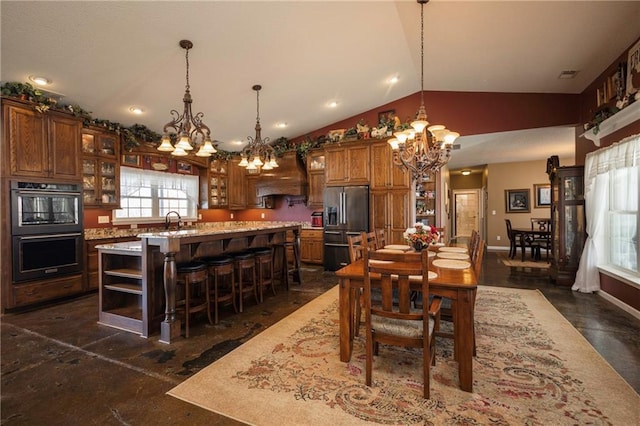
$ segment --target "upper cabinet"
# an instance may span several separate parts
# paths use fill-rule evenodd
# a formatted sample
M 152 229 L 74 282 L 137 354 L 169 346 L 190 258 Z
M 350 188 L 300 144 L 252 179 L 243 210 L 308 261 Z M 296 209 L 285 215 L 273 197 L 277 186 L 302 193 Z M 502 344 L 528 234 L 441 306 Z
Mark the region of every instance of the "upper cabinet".
M 82 178 L 81 160 L 78 154 L 81 150 L 81 138 L 82 120 L 66 113 L 53 111 L 40 112 L 35 109 L 35 104 L 10 99 L 2 98 L 3 118 L 3 138 L 4 142 L 2 150 L 3 164 L 3 175 L 14 177 L 45 178 L 55 180 L 80 182 Z
M 82 157 L 83 203 L 85 208 L 119 208 L 119 169 L 120 165 L 118 157 L 120 151 L 119 136 L 115 133 L 96 128 L 82 130 Z
M 347 143 L 328 146 L 325 149 L 325 174 L 326 184 L 335 186 L 340 185 L 356 185 L 360 184 L 369 185 L 370 171 L 369 165 L 370 155 L 369 143 L 366 144 L 354 142 L 353 145 Z
M 323 149 L 310 151 L 307 157 L 307 175 L 309 187 L 308 196 L 308 207 L 313 208 L 322 208 L 323 204 L 323 194 L 325 183 L 325 153 Z
M 227 192 L 228 186 L 228 161 L 223 159 L 215 159 L 210 162 L 209 167 L 209 208 L 228 208 L 229 205 Z
M 235 157 L 228 161 L 227 175 L 228 177 L 228 186 L 227 190 L 228 200 L 228 209 L 245 209 L 247 206 L 247 180 L 245 177 L 246 168 L 239 166 L 240 161 L 240 157 Z
M 409 189 L 411 183 L 410 174 L 394 164 L 393 159 L 393 152 L 389 144 L 385 141 L 375 142 L 370 146 L 371 154 L 370 169 L 371 183 L 370 190 L 399 189 Z

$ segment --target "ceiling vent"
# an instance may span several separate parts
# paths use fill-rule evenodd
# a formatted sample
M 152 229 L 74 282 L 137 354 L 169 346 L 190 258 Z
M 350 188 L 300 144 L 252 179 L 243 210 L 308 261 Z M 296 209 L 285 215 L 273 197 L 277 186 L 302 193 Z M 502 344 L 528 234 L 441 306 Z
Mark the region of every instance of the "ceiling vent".
M 573 79 L 578 73 L 578 71 L 574 70 L 566 70 L 561 72 L 558 78 L 561 79 Z

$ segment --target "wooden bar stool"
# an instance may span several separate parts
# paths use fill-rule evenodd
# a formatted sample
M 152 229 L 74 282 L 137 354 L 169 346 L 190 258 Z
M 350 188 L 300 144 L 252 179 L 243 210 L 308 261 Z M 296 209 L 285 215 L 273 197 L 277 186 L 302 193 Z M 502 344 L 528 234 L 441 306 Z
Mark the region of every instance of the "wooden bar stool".
M 210 300 L 212 294 L 213 298 L 212 302 L 214 309 L 214 324 L 218 324 L 219 320 L 219 314 L 220 304 L 224 302 L 230 302 L 235 312 L 238 313 L 236 300 L 234 263 L 232 257 L 227 255 L 220 255 L 218 256 L 208 257 L 201 259 L 207 264 L 210 283 Z
M 185 337 L 189 338 L 190 315 L 200 312 L 206 311 L 209 323 L 212 323 L 211 317 L 207 267 L 204 262 L 192 261 L 194 262 L 179 263 L 177 266 L 177 279 L 176 283 L 178 287 L 183 289 L 184 294 L 184 298 L 176 302 L 176 312 L 184 312 L 185 322 Z
M 300 264 L 299 259 L 299 254 L 294 241 L 287 241 L 283 242 L 275 243 L 272 246 L 274 251 L 273 254 L 273 259 L 274 265 L 277 260 L 281 260 L 280 275 L 280 279 L 282 283 L 284 283 L 286 289 L 289 290 L 289 276 L 291 273 L 293 282 L 297 281 L 301 285 L 301 274 L 297 267 Z M 290 262 L 288 254 L 289 248 L 293 253 L 293 263 Z
M 246 250 L 253 252 L 255 257 L 256 273 L 256 284 L 259 290 L 259 295 L 260 303 L 264 301 L 263 292 L 265 287 L 270 287 L 274 295 L 276 294 L 273 277 L 274 273 L 273 262 L 273 250 L 269 247 L 253 247 Z
M 248 251 L 242 251 L 229 254 L 233 258 L 239 303 L 239 312 L 243 313 L 243 302 L 247 293 L 253 292 L 256 303 L 259 303 L 256 282 L 256 268 L 254 254 Z

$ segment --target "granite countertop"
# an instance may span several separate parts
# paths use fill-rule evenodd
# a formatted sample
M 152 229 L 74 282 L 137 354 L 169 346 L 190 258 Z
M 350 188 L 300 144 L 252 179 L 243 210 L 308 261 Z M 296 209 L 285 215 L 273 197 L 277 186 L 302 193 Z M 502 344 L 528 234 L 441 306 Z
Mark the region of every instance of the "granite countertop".
M 120 250 L 135 252 L 140 252 L 142 251 L 141 247 L 142 245 L 140 241 L 131 241 L 129 242 L 123 242 L 115 243 L 101 244 L 96 246 L 97 249 Z
M 310 222 L 287 221 L 226 221 L 224 222 L 206 222 L 183 228 L 178 231 L 166 231 L 163 227 L 147 228 L 124 229 L 118 228 L 88 228 L 84 230 L 84 236 L 85 240 L 92 240 L 120 238 L 127 238 L 143 236 L 171 236 L 204 235 L 217 233 L 236 232 L 239 230 L 252 230 L 270 228 L 275 228 L 283 226 L 300 226 L 305 229 L 312 228 Z

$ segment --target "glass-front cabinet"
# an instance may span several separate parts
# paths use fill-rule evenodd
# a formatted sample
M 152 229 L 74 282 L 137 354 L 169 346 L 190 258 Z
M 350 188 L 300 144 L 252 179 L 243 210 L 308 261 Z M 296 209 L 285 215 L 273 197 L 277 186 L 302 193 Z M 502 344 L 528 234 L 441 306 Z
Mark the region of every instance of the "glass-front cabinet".
M 584 199 L 584 166 L 562 167 L 557 166 L 557 158 L 552 157 L 548 163 L 547 171 L 550 177 L 551 189 L 551 220 L 552 242 L 551 277 L 558 285 L 573 285 L 586 238 L 586 221 Z
M 228 184 L 228 174 L 227 170 L 228 166 L 228 161 L 223 159 L 215 159 L 210 162 L 209 169 L 209 208 L 228 208 L 229 203 L 227 194 Z
M 308 184 L 309 184 L 308 207 L 313 208 L 323 208 L 323 192 L 325 184 L 325 157 L 323 148 L 318 150 L 314 150 L 309 153 L 306 160 Z
M 83 206 L 88 207 L 115 208 L 119 207 L 119 163 L 118 159 L 119 149 L 119 138 L 117 134 L 100 130 L 88 129 L 83 129 L 82 142 Z

